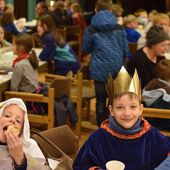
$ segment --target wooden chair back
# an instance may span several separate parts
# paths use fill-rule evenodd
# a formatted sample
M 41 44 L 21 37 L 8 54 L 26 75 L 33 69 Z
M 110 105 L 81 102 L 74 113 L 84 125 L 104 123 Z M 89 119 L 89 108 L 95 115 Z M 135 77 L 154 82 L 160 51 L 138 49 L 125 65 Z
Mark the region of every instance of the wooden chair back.
M 70 97 L 71 89 L 71 81 L 73 74 L 71 71 L 65 76 L 63 76 L 51 74 L 45 74 L 45 81 L 46 83 L 50 83 L 50 86 L 54 88 L 54 96 L 57 97 L 63 96 L 65 95 Z
M 144 108 L 142 115 L 142 117 L 155 118 L 159 118 L 170 119 L 170 110 L 169 109 L 165 109 L 151 108 Z M 170 132 L 164 131 L 163 132 L 163 133 L 169 136 L 170 136 Z
M 75 135 L 69 127 L 68 125 L 65 125 L 61 126 L 53 128 L 40 132 L 40 134 L 44 136 L 50 140 L 51 141 L 65 153 L 72 158 L 75 158 L 76 155 L 79 147 L 79 140 L 78 136 Z M 45 142 L 39 137 L 35 134 L 34 135 L 33 133 L 32 138 L 36 140 L 39 145 L 40 143 L 49 151 L 47 152 L 51 154 L 51 156 L 56 157 L 60 157 L 61 154 L 55 151 L 54 153 L 54 148 L 49 145 Z
M 47 113 L 42 115 L 43 114 L 34 114 L 33 111 L 29 110 L 28 111 L 28 117 L 30 122 L 34 123 L 47 124 L 47 128 L 49 129 L 54 127 L 54 94 L 54 88 L 50 88 L 52 87 L 48 88 L 48 96 L 45 96 L 42 94 L 29 93 L 21 92 L 6 91 L 5 90 L 4 95 L 5 100 L 11 98 L 15 97 L 20 98 L 25 102 L 33 102 L 46 103 L 48 107 L 48 111 Z

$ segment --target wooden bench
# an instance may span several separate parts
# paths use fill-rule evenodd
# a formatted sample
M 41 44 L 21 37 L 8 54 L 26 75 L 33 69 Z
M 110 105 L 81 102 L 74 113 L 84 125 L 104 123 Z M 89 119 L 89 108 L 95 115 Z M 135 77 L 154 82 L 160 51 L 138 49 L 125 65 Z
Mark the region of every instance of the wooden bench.
M 159 118 L 170 119 L 170 110 L 169 109 L 165 109 L 151 108 L 144 108 L 142 115 L 142 117 L 144 117 L 148 118 L 146 117 L 151 118 Z M 167 131 L 162 131 L 163 133 L 169 136 L 170 136 L 170 130 L 169 132 Z

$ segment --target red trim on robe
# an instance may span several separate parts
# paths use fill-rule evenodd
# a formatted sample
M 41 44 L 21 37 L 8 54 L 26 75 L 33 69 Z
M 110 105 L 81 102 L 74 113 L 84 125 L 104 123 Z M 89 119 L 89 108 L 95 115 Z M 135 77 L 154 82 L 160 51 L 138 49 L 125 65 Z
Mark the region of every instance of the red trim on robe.
M 105 130 L 114 136 L 118 138 L 127 140 L 131 139 L 135 139 L 140 137 L 150 130 L 151 126 L 145 119 L 141 118 L 143 123 L 143 127 L 142 130 L 135 134 L 129 135 L 121 134 L 111 129 L 110 130 L 109 124 L 109 120 L 102 121 L 104 122 L 101 124 L 101 128 L 105 129 Z

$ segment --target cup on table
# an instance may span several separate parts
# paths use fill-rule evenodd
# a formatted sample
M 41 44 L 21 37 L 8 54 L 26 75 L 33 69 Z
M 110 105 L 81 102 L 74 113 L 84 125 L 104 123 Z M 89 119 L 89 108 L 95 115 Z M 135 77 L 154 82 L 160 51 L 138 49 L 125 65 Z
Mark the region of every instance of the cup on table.
M 109 170 L 124 170 L 125 166 L 123 162 L 115 160 L 113 160 L 106 163 L 106 169 Z

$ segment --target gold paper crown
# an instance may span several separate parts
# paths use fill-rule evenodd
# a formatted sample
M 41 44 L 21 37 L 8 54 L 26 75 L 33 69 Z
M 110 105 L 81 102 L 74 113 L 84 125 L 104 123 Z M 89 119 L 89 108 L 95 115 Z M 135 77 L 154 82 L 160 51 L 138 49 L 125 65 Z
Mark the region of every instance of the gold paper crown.
M 109 75 L 108 81 L 106 85 L 106 90 L 109 96 L 109 98 L 113 98 L 115 95 L 119 95 L 123 93 L 129 92 L 133 92 L 139 96 L 140 99 L 141 97 L 141 87 L 140 82 L 136 68 L 132 79 L 124 67 L 123 65 L 122 67 L 118 74 L 116 79 L 114 81 L 111 75 Z

